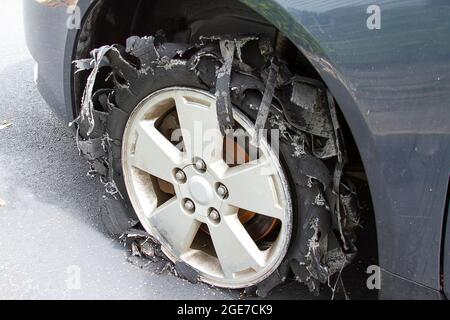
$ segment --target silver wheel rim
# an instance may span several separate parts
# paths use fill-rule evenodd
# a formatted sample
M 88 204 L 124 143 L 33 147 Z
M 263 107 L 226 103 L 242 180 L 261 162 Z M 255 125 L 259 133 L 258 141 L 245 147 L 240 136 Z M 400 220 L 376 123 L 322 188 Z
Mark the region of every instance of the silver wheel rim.
M 164 252 L 173 261 L 183 261 L 198 271 L 201 280 L 218 287 L 241 288 L 253 285 L 268 277 L 280 264 L 288 248 L 292 226 L 292 208 L 287 181 L 277 157 L 263 138 L 259 147 L 260 156 L 252 161 L 231 167 L 223 159 L 224 140 L 220 133 L 216 112 L 216 98 L 208 92 L 189 88 L 174 87 L 155 92 L 144 99 L 131 114 L 124 132 L 122 152 L 122 163 L 125 182 L 130 200 L 143 227 L 161 243 Z M 272 239 L 268 248 L 263 248 L 252 239 L 238 216 L 239 209 L 245 209 L 279 221 L 279 228 L 276 238 Z M 184 149 L 178 148 L 158 130 L 158 124 L 164 116 L 175 108 L 178 117 Z M 213 249 L 209 252 L 193 245 L 202 226 L 207 226 Z M 241 112 L 235 109 L 235 120 L 250 137 L 255 137 L 253 125 Z M 175 196 L 161 201 L 161 192 L 155 185 L 155 178 L 172 184 Z

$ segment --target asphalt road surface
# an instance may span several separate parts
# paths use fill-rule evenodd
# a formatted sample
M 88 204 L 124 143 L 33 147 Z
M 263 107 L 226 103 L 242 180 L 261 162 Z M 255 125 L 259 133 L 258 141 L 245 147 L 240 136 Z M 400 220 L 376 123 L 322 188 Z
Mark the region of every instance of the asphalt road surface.
M 88 165 L 79 157 L 71 130 L 51 112 L 38 93 L 33 80 L 33 61 L 27 50 L 23 34 L 21 0 L 1 0 L 0 6 L 0 124 L 5 120 L 13 124 L 0 132 L 0 299 L 241 299 L 241 292 L 237 291 L 215 289 L 203 284 L 192 284 L 166 273 L 159 274 L 151 265 L 142 269 L 126 260 L 130 253 L 117 240 L 109 237 L 101 223 L 99 197 L 103 192 L 103 187 L 98 181 L 87 176 Z M 318 297 L 311 296 L 302 284 L 292 283 L 276 289 L 269 298 L 278 299 L 326 299 L 330 297 L 329 291 Z

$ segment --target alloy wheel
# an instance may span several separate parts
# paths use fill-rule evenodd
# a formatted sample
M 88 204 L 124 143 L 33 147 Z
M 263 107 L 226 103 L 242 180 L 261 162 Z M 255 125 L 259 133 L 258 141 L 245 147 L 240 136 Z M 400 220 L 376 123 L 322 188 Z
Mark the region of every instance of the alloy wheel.
M 237 109 L 234 113 L 236 122 L 241 130 L 248 136 L 247 143 L 237 142 L 232 138 L 232 147 L 228 148 L 227 139 L 220 134 L 216 110 L 216 98 L 208 92 L 196 89 L 173 87 L 153 93 L 142 101 L 132 113 L 125 129 L 122 151 L 122 163 L 126 187 L 132 204 L 144 228 L 160 242 L 165 253 L 172 261 L 183 261 L 198 271 L 202 281 L 221 287 L 240 288 L 256 284 L 266 278 L 279 266 L 287 251 L 292 230 L 292 210 L 288 184 L 277 156 L 264 138 L 254 153 L 249 151 L 250 141 L 255 135 L 253 123 Z M 232 162 L 228 161 L 230 152 L 234 155 Z M 236 155 L 243 161 L 236 161 Z

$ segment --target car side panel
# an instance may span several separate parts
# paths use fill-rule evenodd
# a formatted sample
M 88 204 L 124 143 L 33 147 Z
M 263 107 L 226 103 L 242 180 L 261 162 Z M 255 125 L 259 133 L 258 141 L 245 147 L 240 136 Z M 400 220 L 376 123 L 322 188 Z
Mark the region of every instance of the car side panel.
M 74 117 L 73 111 L 72 90 L 72 64 L 74 53 L 76 40 L 80 29 L 69 27 L 73 21 L 72 17 L 73 11 L 68 10 L 66 6 L 61 6 L 50 8 L 33 0 L 22 0 L 26 42 L 31 55 L 38 65 L 37 85 L 40 92 L 50 107 L 59 117 L 68 122 L 72 121 Z M 86 14 L 96 1 L 84 0 L 79 0 L 78 3 L 80 18 L 83 19 Z
M 367 172 L 376 213 L 380 263 L 382 268 L 392 273 L 439 291 L 441 237 L 450 159 L 450 1 L 392 0 L 377 1 L 369 0 L 352 1 L 348 0 L 331 1 L 319 0 L 242 0 L 272 22 L 290 38 L 314 65 L 333 92 L 355 137 Z M 367 26 L 367 9 L 374 4 L 380 7 L 381 29 L 370 30 Z
M 64 57 L 66 52 L 67 30 L 66 25 L 67 15 L 65 7 L 61 7 L 49 9 L 49 7 L 40 4 L 35 1 L 23 0 L 23 5 L 25 25 L 25 33 L 27 45 L 30 52 L 37 64 L 38 68 L 38 76 L 36 80 L 38 88 L 45 100 L 56 114 L 64 119 L 68 119 L 67 114 L 68 109 L 66 104 L 64 95 L 65 85 L 63 77 L 64 70 L 67 69 L 64 65 L 65 61 Z

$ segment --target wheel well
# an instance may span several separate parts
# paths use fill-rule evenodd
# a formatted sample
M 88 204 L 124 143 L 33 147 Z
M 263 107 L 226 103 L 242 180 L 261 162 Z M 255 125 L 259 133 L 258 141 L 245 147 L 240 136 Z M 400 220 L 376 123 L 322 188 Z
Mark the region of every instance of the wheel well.
M 202 36 L 232 34 L 263 34 L 270 39 L 275 50 L 277 57 L 287 62 L 293 71 L 303 76 L 321 80 L 320 76 L 305 56 L 297 49 L 295 45 L 269 22 L 249 7 L 237 0 L 212 1 L 208 0 L 156 0 L 152 1 L 138 0 L 119 1 L 111 0 L 100 0 L 94 3 L 84 19 L 82 28 L 77 38 L 74 55 L 74 60 L 88 58 L 91 50 L 98 47 L 114 43 L 125 43 L 127 38 L 133 35 L 142 36 L 164 34 L 166 39 L 171 42 L 194 43 Z M 338 105 L 338 114 L 344 135 L 349 158 L 347 173 L 362 183 L 357 183 L 359 193 L 367 193 L 364 200 L 366 209 L 363 222 L 371 227 L 361 232 L 361 237 L 365 243 L 359 245 L 372 264 L 378 264 L 378 253 L 374 213 L 372 208 L 370 193 L 362 161 L 351 131 Z M 75 106 L 74 114 L 78 113 L 82 94 L 87 78 L 85 74 L 81 73 L 75 76 L 73 85 Z
M 153 1 L 137 0 L 122 1 L 106 0 L 99 0 L 91 7 L 85 18 L 75 46 L 74 60 L 88 58 L 91 50 L 101 46 L 116 43 L 125 43 L 127 38 L 134 35 L 141 36 L 161 34 L 163 32 L 168 42 L 195 43 L 202 36 L 232 34 L 263 34 L 269 38 L 279 58 L 287 62 L 292 67 L 294 71 L 301 70 L 301 74 L 310 78 L 321 79 L 318 74 L 309 62 L 292 43 L 267 20 L 238 0 L 211 1 L 207 0 L 157 0 Z M 75 101 L 79 101 L 86 81 L 86 76 L 80 75 L 75 77 L 74 89 L 75 95 Z M 79 108 L 79 103 L 74 103 L 75 108 Z M 77 114 L 78 109 L 73 112 Z

